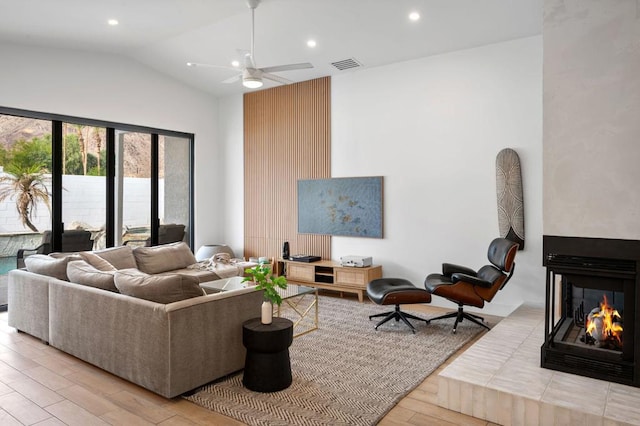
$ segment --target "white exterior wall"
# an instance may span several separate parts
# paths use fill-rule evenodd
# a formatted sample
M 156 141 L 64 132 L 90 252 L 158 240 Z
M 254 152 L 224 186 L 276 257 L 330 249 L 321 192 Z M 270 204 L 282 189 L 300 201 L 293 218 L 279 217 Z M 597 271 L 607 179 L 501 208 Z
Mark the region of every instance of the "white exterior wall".
M 106 190 L 103 177 L 64 175 L 63 180 L 63 220 L 67 229 L 75 227 L 73 223 L 86 224 L 92 229 L 98 229 L 104 226 Z M 124 198 L 124 212 L 123 223 L 128 227 L 148 226 L 150 222 L 150 178 L 124 178 L 124 185 L 125 191 Z M 0 202 L 0 233 L 31 232 L 28 228 L 23 226 L 18 215 L 14 200 L 10 198 Z M 41 231 L 51 229 L 51 219 L 46 205 L 40 203 L 38 207 L 37 215 L 32 222 Z M 160 193 L 163 193 L 164 180 L 160 180 Z M 161 201 L 160 212 L 164 211 L 163 205 Z M 51 191 L 51 186 L 47 184 L 49 191 Z

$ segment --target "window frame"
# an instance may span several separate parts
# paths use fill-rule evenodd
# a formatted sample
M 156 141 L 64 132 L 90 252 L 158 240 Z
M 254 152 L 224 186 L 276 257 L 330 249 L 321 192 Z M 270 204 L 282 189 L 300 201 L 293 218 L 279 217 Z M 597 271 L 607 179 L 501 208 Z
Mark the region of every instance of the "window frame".
M 182 132 L 137 125 L 73 116 L 20 109 L 0 106 L 0 114 L 40 120 L 52 121 L 52 179 L 51 210 L 52 247 L 53 251 L 61 251 L 61 237 L 64 226 L 62 219 L 62 179 L 63 161 L 62 154 L 63 136 L 62 127 L 63 123 L 69 123 L 106 128 L 106 153 L 107 157 L 106 178 L 106 215 L 105 219 L 106 235 L 106 247 L 114 247 L 115 207 L 115 198 L 116 194 L 115 181 L 115 138 L 116 130 L 151 134 L 151 205 L 149 206 L 151 214 L 151 232 L 151 245 L 158 245 L 159 214 L 159 166 L 158 143 L 159 135 L 179 138 L 188 140 L 189 146 L 188 162 L 189 172 L 189 203 L 188 244 L 193 250 L 195 234 L 194 217 L 194 151 L 195 137 L 193 133 Z

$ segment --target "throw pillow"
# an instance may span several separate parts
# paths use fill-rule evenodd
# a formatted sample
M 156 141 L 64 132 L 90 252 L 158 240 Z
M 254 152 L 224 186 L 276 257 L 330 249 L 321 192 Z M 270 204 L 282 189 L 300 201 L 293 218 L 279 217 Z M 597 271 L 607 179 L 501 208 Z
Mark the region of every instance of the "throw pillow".
M 106 260 L 92 252 L 80 252 L 79 255 L 85 262 L 97 269 L 101 271 L 113 271 L 118 270 L 113 265 Z
M 92 252 L 95 254 L 110 263 L 114 267 L 119 270 L 122 269 L 137 268 L 136 261 L 133 255 L 133 251 L 131 247 L 127 246 L 119 246 Z
M 151 247 L 137 247 L 133 252 L 137 265 L 138 269 L 149 274 L 155 274 L 185 268 L 197 262 L 188 245 L 183 242 L 160 245 Z
M 190 298 L 201 296 L 206 294 L 200 286 L 197 278 L 193 277 L 176 274 L 160 276 L 150 275 L 146 274 L 134 269 L 127 269 L 114 272 L 114 278 L 115 284 L 120 293 L 130 296 L 165 304 L 174 302 Z
M 37 254 L 26 256 L 24 260 L 27 271 L 56 278 L 65 281 L 69 281 L 67 274 L 67 264 L 71 261 L 80 259 L 80 257 L 73 255 L 69 255 L 59 258 L 55 258 L 47 255 Z
M 114 282 L 114 276 L 115 268 L 111 271 L 107 271 L 99 270 L 83 260 L 70 261 L 67 266 L 67 273 L 70 282 L 74 283 L 98 288 L 111 291 L 118 292 Z

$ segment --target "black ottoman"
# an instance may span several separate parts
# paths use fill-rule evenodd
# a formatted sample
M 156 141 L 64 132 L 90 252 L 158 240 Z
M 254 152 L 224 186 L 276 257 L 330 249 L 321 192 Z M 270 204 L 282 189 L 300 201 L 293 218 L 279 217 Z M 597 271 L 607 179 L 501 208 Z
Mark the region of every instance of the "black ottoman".
M 293 340 L 293 323 L 289 319 L 274 317 L 272 323 L 267 325 L 261 323 L 261 318 L 256 318 L 248 320 L 243 323 L 243 343 L 247 351 L 246 354 L 243 383 L 246 388 L 259 392 L 273 392 L 285 389 L 291 385 L 292 379 L 289 353 L 288 349 Z
M 397 322 L 401 320 L 415 333 L 415 328 L 408 320 L 408 318 L 425 321 L 428 325 L 430 321 L 399 310 L 401 304 L 429 303 L 431 300 L 431 294 L 425 290 L 415 287 L 412 283 L 405 279 L 393 278 L 380 278 L 370 282 L 367 287 L 367 296 L 375 303 L 381 305 L 395 305 L 395 310 L 379 314 L 370 315 L 369 319 L 382 316 L 384 317 L 375 327 L 376 330 L 381 325 L 393 319 Z

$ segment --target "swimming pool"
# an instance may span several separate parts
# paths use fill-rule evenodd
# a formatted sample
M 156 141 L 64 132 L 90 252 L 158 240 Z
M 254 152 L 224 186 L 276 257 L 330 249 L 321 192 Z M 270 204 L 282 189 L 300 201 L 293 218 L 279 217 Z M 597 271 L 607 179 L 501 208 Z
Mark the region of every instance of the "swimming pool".
M 6 274 L 11 270 L 16 268 L 16 257 L 0 257 L 0 275 L 2 275 Z

